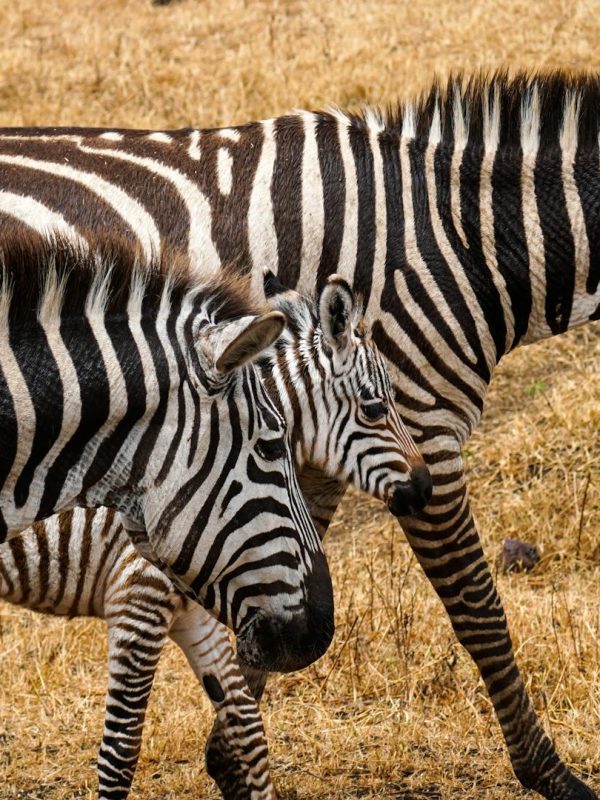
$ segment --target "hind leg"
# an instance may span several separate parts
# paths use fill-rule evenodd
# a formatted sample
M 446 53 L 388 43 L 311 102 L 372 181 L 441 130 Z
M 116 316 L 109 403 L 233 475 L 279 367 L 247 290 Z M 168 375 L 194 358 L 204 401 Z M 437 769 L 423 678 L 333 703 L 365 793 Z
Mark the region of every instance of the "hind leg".
M 153 609 L 147 624 L 140 622 L 141 611 L 138 607 L 134 618 L 121 617 L 118 621 L 109 621 L 109 674 L 104 731 L 98 759 L 99 800 L 125 800 L 128 796 L 138 761 L 147 706 L 157 666 L 167 635 L 170 611 Z

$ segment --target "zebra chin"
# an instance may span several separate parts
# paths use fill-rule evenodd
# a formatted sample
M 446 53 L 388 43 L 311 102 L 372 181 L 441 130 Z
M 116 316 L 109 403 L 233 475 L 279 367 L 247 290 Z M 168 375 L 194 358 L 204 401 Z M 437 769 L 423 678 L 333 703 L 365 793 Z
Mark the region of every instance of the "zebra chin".
M 288 672 L 304 668 L 320 658 L 328 648 L 334 635 L 334 610 L 332 585 L 325 557 L 321 553 L 313 557 L 313 570 L 306 583 L 306 599 L 296 608 L 272 615 L 259 608 L 237 634 L 237 650 L 240 661 L 249 666 L 260 670 L 272 672 Z

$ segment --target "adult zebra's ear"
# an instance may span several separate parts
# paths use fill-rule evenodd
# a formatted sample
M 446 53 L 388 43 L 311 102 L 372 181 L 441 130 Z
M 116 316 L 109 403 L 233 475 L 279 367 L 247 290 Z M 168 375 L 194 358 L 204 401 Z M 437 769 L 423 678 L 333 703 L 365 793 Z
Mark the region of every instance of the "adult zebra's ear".
M 262 355 L 266 349 L 272 345 L 282 333 L 286 323 L 286 316 L 279 311 L 270 311 L 258 316 L 249 316 L 218 326 L 218 334 L 211 337 L 213 347 L 212 358 L 214 367 L 219 374 L 225 375 Z
M 352 330 L 356 306 L 354 293 L 346 280 L 337 274 L 333 274 L 329 277 L 318 298 L 318 310 L 320 326 L 322 330 L 324 341 L 331 347 L 339 350 L 347 346 Z

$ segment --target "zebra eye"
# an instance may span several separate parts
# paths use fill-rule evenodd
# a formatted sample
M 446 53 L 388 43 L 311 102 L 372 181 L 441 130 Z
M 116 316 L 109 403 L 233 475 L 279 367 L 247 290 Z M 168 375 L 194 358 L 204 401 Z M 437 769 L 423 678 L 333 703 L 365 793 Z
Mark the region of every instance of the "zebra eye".
M 373 402 L 367 405 L 362 405 L 362 413 L 371 421 L 376 421 L 381 419 L 387 415 L 388 411 L 388 407 L 386 403 L 382 401 L 376 401 L 378 402 Z
M 267 440 L 263 439 L 259 439 L 255 447 L 256 450 L 259 455 L 266 460 L 273 461 L 283 458 L 285 456 L 286 450 L 285 442 L 283 437 L 280 438 Z

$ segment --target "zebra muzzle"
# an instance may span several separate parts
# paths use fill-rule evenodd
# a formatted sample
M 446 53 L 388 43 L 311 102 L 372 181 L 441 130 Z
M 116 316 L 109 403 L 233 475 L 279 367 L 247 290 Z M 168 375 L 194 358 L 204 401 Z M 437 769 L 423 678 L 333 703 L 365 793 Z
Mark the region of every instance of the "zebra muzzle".
M 270 614 L 261 609 L 257 611 L 248 624 L 238 633 L 237 640 L 238 657 L 245 665 L 269 672 L 288 672 L 306 667 L 322 656 L 331 642 L 334 631 L 334 613 L 332 585 L 325 557 L 319 553 L 313 556 L 313 570 L 305 585 L 305 599 L 293 610 L 285 610 L 280 613 Z
M 387 504 L 390 511 L 396 517 L 412 515 L 424 509 L 431 499 L 433 486 L 431 476 L 426 466 L 422 464 L 413 468 L 410 474 L 410 480 L 396 485 L 388 496 Z

